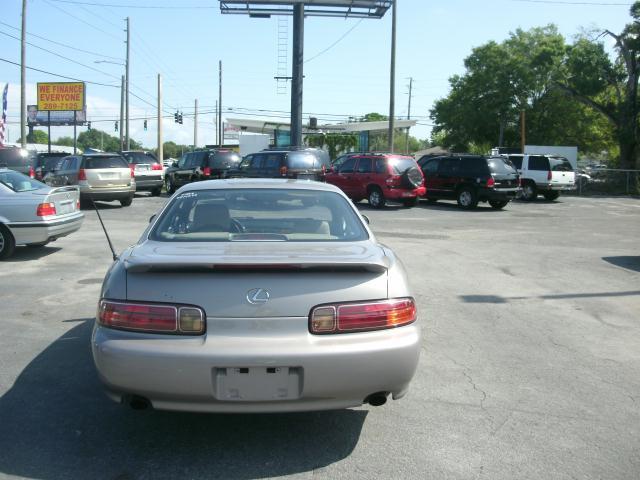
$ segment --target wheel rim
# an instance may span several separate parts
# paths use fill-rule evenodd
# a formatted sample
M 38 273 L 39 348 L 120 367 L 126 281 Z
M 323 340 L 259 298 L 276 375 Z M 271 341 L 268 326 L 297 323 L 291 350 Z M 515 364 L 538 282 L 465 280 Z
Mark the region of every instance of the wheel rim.
M 380 193 L 376 190 L 375 190 L 370 193 L 370 197 L 369 198 L 370 202 L 373 206 L 377 206 L 379 205 L 381 200 L 380 195 Z
M 460 203 L 463 206 L 469 206 L 471 203 L 471 194 L 469 191 L 465 190 L 466 191 L 461 192 L 459 197 Z
M 533 196 L 533 189 L 530 185 L 526 185 L 524 188 L 524 194 L 526 198 L 532 198 Z

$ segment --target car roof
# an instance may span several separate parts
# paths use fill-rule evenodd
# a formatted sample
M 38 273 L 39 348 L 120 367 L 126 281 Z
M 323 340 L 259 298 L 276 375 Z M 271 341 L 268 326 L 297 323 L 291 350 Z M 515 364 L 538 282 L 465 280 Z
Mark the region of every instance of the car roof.
M 90 153 L 82 154 L 83 157 L 89 157 L 93 158 L 100 157 L 106 157 L 121 156 L 121 154 L 119 153 L 115 153 L 102 152 L 98 153 Z
M 182 192 L 215 189 L 237 189 L 241 188 L 252 189 L 276 189 L 280 188 L 306 190 L 327 191 L 341 193 L 343 192 L 337 187 L 327 183 L 307 180 L 283 179 L 268 179 L 256 178 L 254 179 L 240 178 L 234 179 L 219 179 L 189 183 L 180 189 Z

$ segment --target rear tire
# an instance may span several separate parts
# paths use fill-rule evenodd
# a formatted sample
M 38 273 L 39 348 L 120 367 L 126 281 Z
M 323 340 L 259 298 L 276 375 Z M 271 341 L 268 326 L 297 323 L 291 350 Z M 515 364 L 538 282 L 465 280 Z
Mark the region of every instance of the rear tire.
M 6 259 L 14 253 L 15 249 L 15 240 L 12 235 L 8 228 L 1 224 L 0 225 L 0 260 Z
M 535 183 L 529 181 L 524 183 L 522 187 L 522 196 L 523 200 L 528 201 L 533 201 L 537 198 L 538 192 Z
M 418 198 L 416 197 L 414 198 L 405 199 L 401 202 L 403 203 L 404 207 L 409 208 L 415 207 L 416 206 L 418 202 Z
M 544 198 L 548 201 L 553 201 L 557 199 L 559 197 L 560 193 L 556 191 L 549 191 L 543 193 Z
M 386 203 L 386 200 L 382 191 L 377 187 L 372 187 L 369 192 L 368 199 L 369 203 L 373 208 L 380 209 L 384 207 Z
M 120 202 L 122 207 L 128 207 L 132 204 L 133 200 L 133 194 L 125 199 L 121 199 Z
M 457 202 L 459 206 L 463 209 L 468 210 L 474 209 L 478 204 L 478 200 L 477 195 L 475 191 L 472 187 L 462 187 L 458 192 L 457 198 Z
M 508 201 L 500 201 L 490 200 L 489 202 L 490 206 L 494 209 L 499 210 L 503 209 L 508 203 Z
M 151 195 L 154 196 L 159 196 L 161 193 L 162 187 L 158 187 L 151 190 Z
M 168 177 L 166 180 L 166 189 L 167 191 L 171 196 L 174 192 L 175 194 L 176 189 L 175 185 L 171 177 Z

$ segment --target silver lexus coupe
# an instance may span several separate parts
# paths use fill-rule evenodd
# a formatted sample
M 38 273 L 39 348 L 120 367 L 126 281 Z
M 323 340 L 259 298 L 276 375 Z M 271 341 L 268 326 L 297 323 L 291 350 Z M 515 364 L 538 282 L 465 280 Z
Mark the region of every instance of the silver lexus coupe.
M 195 182 L 180 189 L 151 221 L 138 243 L 122 253 L 104 278 L 92 340 L 93 357 L 100 377 L 111 399 L 139 408 L 150 406 L 160 409 L 211 412 L 275 412 L 338 409 L 366 404 L 383 405 L 389 396 L 396 400 L 405 395 L 418 363 L 421 339 L 416 305 L 409 290 L 404 268 L 392 251 L 376 241 L 364 218 L 339 188 L 323 183 L 293 180 L 236 179 Z

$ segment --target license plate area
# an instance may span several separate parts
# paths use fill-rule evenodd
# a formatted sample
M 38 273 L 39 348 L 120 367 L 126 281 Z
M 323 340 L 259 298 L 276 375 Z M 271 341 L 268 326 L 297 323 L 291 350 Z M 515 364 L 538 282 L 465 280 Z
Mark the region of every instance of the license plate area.
M 227 367 L 213 369 L 214 396 L 218 401 L 231 401 L 244 402 L 294 400 L 300 398 L 302 386 L 302 368 L 298 367 Z

